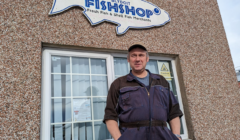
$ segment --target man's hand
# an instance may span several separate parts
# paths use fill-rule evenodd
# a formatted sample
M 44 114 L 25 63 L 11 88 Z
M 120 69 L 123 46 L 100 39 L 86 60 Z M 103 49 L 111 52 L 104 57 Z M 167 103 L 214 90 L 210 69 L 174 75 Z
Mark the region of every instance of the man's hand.
M 114 140 L 118 140 L 121 135 L 120 131 L 118 127 L 118 123 L 114 120 L 107 120 L 105 121 L 107 126 L 108 130 L 113 138 Z
M 179 117 L 177 117 L 173 119 L 170 121 L 170 127 L 174 135 L 175 134 L 180 135 L 180 121 Z M 177 139 L 182 140 L 180 138 Z

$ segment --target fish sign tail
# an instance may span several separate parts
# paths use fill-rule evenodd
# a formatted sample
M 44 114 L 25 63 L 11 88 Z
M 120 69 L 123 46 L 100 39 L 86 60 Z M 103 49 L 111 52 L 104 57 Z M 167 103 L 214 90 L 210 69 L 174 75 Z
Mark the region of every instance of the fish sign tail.
M 119 35 L 123 34 L 127 32 L 129 28 L 129 26 L 122 24 L 118 26 L 117 25 L 116 30 L 117 34 Z
M 53 0 L 53 4 L 52 8 L 49 13 L 49 15 L 51 15 L 55 14 L 60 13 L 72 7 L 77 6 L 84 7 L 84 1 L 80 0 L 82 1 L 76 0 Z

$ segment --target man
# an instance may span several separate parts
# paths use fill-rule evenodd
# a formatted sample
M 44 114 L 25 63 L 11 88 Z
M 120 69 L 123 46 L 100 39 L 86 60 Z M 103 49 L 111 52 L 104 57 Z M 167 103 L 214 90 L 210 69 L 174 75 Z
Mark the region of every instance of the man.
M 170 92 L 169 84 L 163 76 L 151 73 L 145 69 L 146 65 L 149 60 L 149 56 L 146 48 L 141 45 L 132 45 L 128 50 L 128 55 L 127 59 L 132 69 L 128 75 L 119 78 L 114 81 L 111 86 L 108 95 L 107 100 L 107 104 L 105 110 L 104 122 L 105 122 L 110 133 L 115 140 L 176 140 L 181 139 L 180 134 L 180 118 L 183 114 L 179 108 L 178 102 L 172 92 Z M 171 128 L 171 132 L 167 127 L 166 121 L 168 122 Z M 119 128 L 117 122 L 119 119 Z

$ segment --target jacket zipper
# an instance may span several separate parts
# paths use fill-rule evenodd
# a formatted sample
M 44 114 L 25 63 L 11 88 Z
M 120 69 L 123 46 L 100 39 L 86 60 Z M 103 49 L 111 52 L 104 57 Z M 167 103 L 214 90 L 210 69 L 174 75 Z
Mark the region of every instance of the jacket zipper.
M 152 120 L 151 115 L 151 107 L 150 98 L 150 94 L 146 87 L 144 86 L 148 94 L 149 102 L 149 112 L 150 118 L 149 131 L 151 131 Z M 150 85 L 149 89 L 150 91 L 152 84 L 152 79 Z M 149 135 L 150 137 L 151 137 L 151 135 Z M 151 139 L 151 138 L 150 138 L 150 139 Z
M 149 100 L 150 100 L 150 96 L 149 98 L 150 94 L 146 87 L 145 86 L 146 92 L 147 90 Z
M 151 109 L 150 98 L 150 94 L 146 87 L 144 85 L 144 87 L 146 90 L 148 94 L 149 102 L 149 107 L 150 121 L 150 125 L 149 123 L 150 128 L 149 128 L 151 132 L 152 119 L 151 114 Z M 152 83 L 152 78 L 151 80 L 149 90 L 151 89 Z M 139 83 L 137 79 L 136 81 Z M 151 137 L 151 135 L 149 135 L 150 137 Z M 140 83 L 140 85 L 141 85 L 141 84 Z M 151 139 L 151 138 L 150 138 L 150 139 Z

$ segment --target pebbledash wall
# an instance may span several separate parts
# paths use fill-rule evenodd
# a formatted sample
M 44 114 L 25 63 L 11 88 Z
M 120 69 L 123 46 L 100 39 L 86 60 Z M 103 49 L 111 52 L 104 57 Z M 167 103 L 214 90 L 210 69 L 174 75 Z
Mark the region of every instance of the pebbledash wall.
M 152 0 L 148 0 L 168 12 L 171 17 L 171 21 L 164 26 L 147 29 L 131 29 L 123 35 L 116 35 L 115 24 L 105 22 L 95 26 L 91 26 L 89 22 L 82 13 L 82 9 L 75 7 L 57 15 L 51 16 L 47 15 L 52 6 L 53 0 L 3 0 L 0 4 L 0 90 L 0 139 L 40 139 L 41 117 L 41 98 L 42 52 L 43 47 L 48 46 L 67 49 L 104 50 L 121 51 L 126 52 L 129 46 L 138 42 L 142 42 L 149 51 L 154 54 L 173 56 L 176 61 L 176 65 L 188 132 L 189 139 L 205 140 L 208 139 L 229 139 L 234 140 L 240 138 L 240 96 L 235 72 L 218 5 L 216 0 Z

